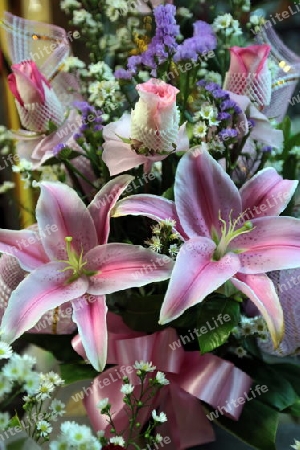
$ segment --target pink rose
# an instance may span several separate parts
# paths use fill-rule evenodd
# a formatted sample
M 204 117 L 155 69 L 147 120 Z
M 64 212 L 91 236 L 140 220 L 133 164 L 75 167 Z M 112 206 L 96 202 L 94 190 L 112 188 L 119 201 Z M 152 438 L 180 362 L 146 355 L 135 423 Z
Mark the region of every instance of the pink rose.
M 179 91 L 173 86 L 157 79 L 152 79 L 142 84 L 137 85 L 136 89 L 139 91 L 140 98 L 131 114 L 131 139 L 139 142 L 151 152 L 149 153 L 166 152 L 172 151 L 177 139 L 179 131 L 179 112 L 176 105 L 176 96 Z
M 13 73 L 8 76 L 8 84 L 10 89 L 16 100 L 16 104 L 23 127 L 30 131 L 39 132 L 47 131 L 50 120 L 58 126 L 64 121 L 64 109 L 53 90 L 49 82 L 37 67 L 34 61 L 24 61 L 20 63 L 12 65 L 12 69 Z
M 271 97 L 271 75 L 267 65 L 267 59 L 271 49 L 269 45 L 264 44 L 262 45 L 253 45 L 243 48 L 235 46 L 230 49 L 230 53 L 231 57 L 229 70 L 226 75 L 224 86 L 225 89 L 238 94 L 248 96 L 252 101 L 257 103 L 262 108 L 270 103 Z

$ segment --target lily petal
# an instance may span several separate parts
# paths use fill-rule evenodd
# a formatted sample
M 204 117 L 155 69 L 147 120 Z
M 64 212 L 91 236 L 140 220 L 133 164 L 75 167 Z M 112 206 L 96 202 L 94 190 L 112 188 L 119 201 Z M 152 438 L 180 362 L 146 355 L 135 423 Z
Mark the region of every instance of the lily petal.
M 86 278 L 79 279 L 71 283 L 66 283 L 70 276 L 70 271 L 62 272 L 65 267 L 65 263 L 51 262 L 38 268 L 24 279 L 12 294 L 2 320 L 1 327 L 1 336 L 3 340 L 9 343 L 14 341 L 26 331 L 35 325 L 42 316 L 48 311 L 67 302 L 79 297 L 85 293 L 88 286 L 88 282 Z
M 41 193 L 37 203 L 36 212 L 37 220 L 42 240 L 45 250 L 51 259 L 56 259 L 61 260 L 68 259 L 66 251 L 66 245 L 65 238 L 69 236 L 73 238 L 72 246 L 78 255 L 84 254 L 97 245 L 97 236 L 93 220 L 85 205 L 73 189 L 61 183 L 47 182 L 41 182 Z M 53 237 L 53 233 L 49 233 L 49 229 L 56 229 L 55 238 Z
M 89 279 L 90 285 L 87 292 L 91 294 L 101 295 L 108 294 L 133 287 L 140 287 L 152 282 L 162 281 L 169 278 L 174 264 L 173 260 L 165 255 L 161 255 L 140 246 L 112 243 L 96 247 L 86 255 L 87 264 L 86 269 L 99 272 Z
M 15 256 L 18 260 L 22 269 L 29 272 L 48 262 L 49 260 L 40 241 L 41 239 L 37 233 L 31 230 L 22 230 L 18 231 L 14 230 L 8 230 L 2 229 L 0 232 L 0 252 Z
M 268 276 L 263 274 L 259 275 L 244 275 L 239 273 L 234 277 L 231 280 L 234 286 L 246 295 L 255 305 L 260 311 L 266 322 L 276 349 L 278 347 L 283 337 L 284 331 L 284 320 L 283 311 L 277 294 L 273 283 Z
M 245 234 L 241 234 L 231 241 L 228 247 L 232 252 L 237 252 L 241 263 L 241 267 L 240 272 L 246 274 L 257 274 L 277 270 L 292 269 L 300 266 L 300 232 L 299 219 L 281 216 L 279 217 L 265 217 L 252 220 L 253 230 Z
M 84 296 L 72 302 L 73 310 L 73 321 L 78 325 L 78 332 L 81 337 L 82 344 L 84 348 L 87 358 L 96 370 L 101 371 L 103 370 L 106 364 L 107 354 L 107 332 L 106 319 L 107 309 L 105 298 L 105 296 L 94 296 L 84 295 Z
M 285 180 L 278 174 L 274 168 L 265 168 L 259 172 L 242 186 L 240 192 L 242 199 L 242 209 L 250 220 L 251 220 L 257 217 L 270 216 L 277 216 L 284 210 L 291 199 L 298 185 L 298 180 Z
M 110 213 L 112 209 L 115 205 L 120 196 L 128 186 L 128 184 L 135 178 L 129 175 L 121 175 L 108 182 L 97 194 L 93 200 L 88 207 L 88 211 L 89 211 L 94 221 L 95 226 L 98 236 L 98 244 L 105 244 L 107 241 L 110 229 L 109 227 L 110 217 Z
M 136 167 L 147 162 L 147 157 L 143 155 L 139 155 L 132 150 L 130 145 L 119 140 L 109 140 L 103 144 L 103 151 L 102 158 L 109 170 L 110 174 L 112 176 L 128 170 L 132 168 Z
M 180 316 L 187 309 L 203 301 L 207 295 L 211 293 L 219 287 L 235 274 L 239 271 L 240 264 L 238 256 L 234 254 L 226 254 L 223 258 L 218 261 L 213 261 L 212 259 L 216 246 L 212 240 L 204 237 L 198 237 L 190 240 L 182 246 L 178 255 L 176 262 L 160 314 L 160 323 L 163 324 L 170 322 Z
M 208 152 L 200 147 L 196 147 L 182 157 L 178 165 L 175 183 L 175 198 L 176 208 L 182 227 L 189 237 L 196 237 L 200 235 L 210 237 L 213 230 L 220 235 L 222 224 L 219 219 L 219 216 L 227 222 L 231 219 L 237 218 L 241 211 L 241 200 L 238 190 L 230 178 L 215 160 L 210 156 Z

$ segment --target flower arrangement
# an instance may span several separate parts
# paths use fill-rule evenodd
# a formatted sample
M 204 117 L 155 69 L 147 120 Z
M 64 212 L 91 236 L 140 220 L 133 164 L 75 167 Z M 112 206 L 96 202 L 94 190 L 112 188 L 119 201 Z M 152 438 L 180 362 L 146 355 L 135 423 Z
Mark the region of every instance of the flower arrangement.
M 20 231 L 0 229 L 0 296 L 1 300 L 0 359 L 6 360 L 0 373 L 1 436 L 9 437 L 9 430 L 20 429 L 41 448 L 110 450 L 166 447 L 173 450 L 182 450 L 214 441 L 213 421 L 257 450 L 273 450 L 280 413 L 300 417 L 299 364 L 292 358 L 299 353 L 297 288 L 300 266 L 300 227 L 297 198 L 300 134 L 294 134 L 286 110 L 300 72 L 300 58 L 287 49 L 264 19 L 251 14 L 250 1 L 234 0 L 232 12 L 190 1 L 189 8 L 176 6 L 176 1 L 126 1 L 62 0 L 61 6 L 78 30 L 67 32 L 59 27 L 25 20 L 6 12 L 2 25 L 7 38 L 12 65 L 8 80 L 20 118 L 21 130 L 0 130 L 2 154 L 11 154 L 15 142 L 17 159 L 12 169 L 19 172 L 37 199 L 32 225 Z M 65 405 L 53 394 L 64 385 L 88 379 L 93 381 L 79 396 L 87 412 L 88 424 L 60 420 L 60 435 L 53 436 L 53 423 L 65 414 Z M 16 353 L 14 343 L 17 339 L 40 346 L 52 353 L 59 363 L 59 372 L 37 373 L 33 357 Z M 71 40 L 83 38 L 90 53 L 88 62 L 71 55 Z M 23 406 L 12 416 L 11 403 L 14 397 L 22 398 Z M 0 193 L 13 186 L 5 183 Z

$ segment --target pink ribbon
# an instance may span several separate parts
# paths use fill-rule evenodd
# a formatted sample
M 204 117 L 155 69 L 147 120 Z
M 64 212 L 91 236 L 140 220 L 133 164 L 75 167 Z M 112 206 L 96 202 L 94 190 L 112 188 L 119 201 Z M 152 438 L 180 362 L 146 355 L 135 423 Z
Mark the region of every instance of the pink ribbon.
M 172 350 L 170 345 L 179 340 L 176 331 L 171 328 L 149 335 L 142 333 L 134 332 L 125 326 L 121 318 L 109 313 L 108 321 L 109 335 L 108 364 L 118 365 L 105 371 L 92 382 L 89 395 L 84 397 L 84 404 L 93 427 L 96 431 L 104 429 L 108 437 L 110 428 L 97 407 L 99 401 L 108 397 L 114 414 L 114 422 L 118 430 L 123 430 L 128 422 L 128 418 L 124 408 L 123 395 L 120 391 L 122 384 L 122 377 L 127 376 L 135 387 L 137 396 L 140 387 L 138 378 L 134 375 L 133 363 L 141 360 L 154 363 L 156 370 L 164 372 L 170 384 L 162 388 L 159 393 L 153 400 L 151 407 L 142 409 L 138 421 L 142 424 L 146 423 L 152 410 L 157 408 L 167 414 L 168 421 L 159 427 L 160 435 L 170 437 L 172 450 L 183 450 L 190 447 L 214 441 L 214 432 L 199 400 L 204 401 L 215 409 L 220 408 L 223 413 L 234 420 L 238 420 L 244 405 L 232 406 L 231 401 L 243 396 L 248 392 L 252 383 L 251 378 L 232 364 L 212 354 L 201 355 L 198 351 L 186 352 L 182 347 Z M 73 341 L 73 346 L 78 353 L 85 357 L 80 340 L 77 336 Z

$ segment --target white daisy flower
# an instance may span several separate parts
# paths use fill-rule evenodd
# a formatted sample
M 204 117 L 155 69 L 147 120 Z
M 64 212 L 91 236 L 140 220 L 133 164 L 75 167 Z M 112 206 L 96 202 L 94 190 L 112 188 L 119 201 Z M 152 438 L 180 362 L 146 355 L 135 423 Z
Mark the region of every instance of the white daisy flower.
M 9 344 L 0 341 L 0 359 L 8 359 L 12 356 L 13 352 L 11 346 Z M 0 188 L 1 190 L 1 186 Z
M 62 416 L 64 415 L 66 411 L 65 410 L 65 404 L 61 401 L 57 399 L 54 399 L 51 403 L 49 409 L 57 416 Z
M 109 399 L 107 398 L 103 398 L 105 399 L 100 400 L 97 405 L 97 408 L 101 410 L 100 411 L 104 410 L 108 405 L 109 403 Z
M 247 354 L 246 350 L 242 347 L 238 347 L 234 349 L 234 353 L 240 358 L 242 358 L 247 355 Z
M 42 420 L 37 422 L 36 427 L 39 432 L 39 435 L 42 437 L 46 437 L 51 433 L 52 429 L 53 429 L 51 425 L 48 421 Z
M 12 390 L 13 384 L 9 378 L 0 374 L 0 397 L 1 397 L 5 394 L 10 393 Z
M 300 450 L 300 441 L 298 441 L 294 439 L 295 442 L 294 445 L 291 445 L 291 449 L 292 448 L 295 450 Z

